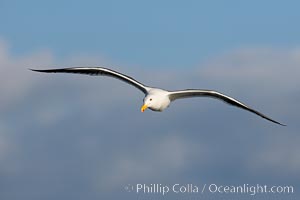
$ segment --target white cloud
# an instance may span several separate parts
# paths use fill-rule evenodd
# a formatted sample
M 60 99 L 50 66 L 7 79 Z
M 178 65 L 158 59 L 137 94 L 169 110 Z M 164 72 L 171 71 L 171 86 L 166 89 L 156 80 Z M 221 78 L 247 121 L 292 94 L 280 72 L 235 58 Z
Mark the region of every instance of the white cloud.
M 272 139 L 266 142 L 258 151 L 256 150 L 257 153 L 252 154 L 248 161 L 247 167 L 248 167 L 250 171 L 254 174 L 258 174 L 271 173 L 286 176 L 287 174 L 284 172 L 288 172 L 288 175 L 296 176 L 298 176 L 300 172 L 300 148 L 299 144 L 300 142 L 300 138 L 297 132 L 290 132 L 288 133 L 284 133 L 285 135 L 280 134 L 280 135 L 276 134 Z
M 10 162 L 11 161 L 11 157 L 14 155 L 18 148 L 16 142 L 14 135 L 15 134 L 11 127 L 9 127 L 0 120 L 0 174 L 4 172 L 5 173 L 7 173 L 11 171 L 13 167 L 12 166 Z
M 63 128 L 65 123 L 84 134 L 89 126 L 102 128 L 94 133 L 103 132 L 101 136 L 93 135 L 92 140 L 85 148 L 83 155 L 78 155 L 77 159 L 90 156 L 89 161 L 94 164 L 99 163 L 99 169 L 86 165 L 81 169 L 91 170 L 85 173 L 97 178 L 90 180 L 99 187 L 111 189 L 140 180 L 153 180 L 158 177 L 162 180 L 169 180 L 175 177 L 180 181 L 184 170 L 188 168 L 191 174 L 203 173 L 212 174 L 211 165 L 215 164 L 214 159 L 221 158 L 222 148 L 230 148 L 231 139 L 224 136 L 225 131 L 220 129 L 231 125 L 217 127 L 213 125 L 213 130 L 220 131 L 220 138 L 210 138 L 209 134 L 210 130 L 199 128 L 203 122 L 202 118 L 209 116 L 213 106 L 206 106 L 207 102 L 199 103 L 196 111 L 194 105 L 195 101 L 189 100 L 187 104 L 175 103 L 169 112 L 156 114 L 144 113 L 143 117 L 131 116 L 139 123 L 135 124 L 133 119 L 127 126 L 126 134 L 135 134 L 148 121 L 155 121 L 158 117 L 165 122 L 157 122 L 155 130 L 165 132 L 174 131 L 174 133 L 162 135 L 158 133 L 153 134 L 153 139 L 141 141 L 135 146 L 130 143 L 119 148 L 101 147 L 109 136 L 105 135 L 108 129 L 113 125 L 112 120 L 119 120 L 122 125 L 127 125 L 128 119 L 135 111 L 123 114 L 115 114 L 122 107 L 127 112 L 129 105 L 139 108 L 143 95 L 130 86 L 109 78 L 79 77 L 63 75 L 43 76 L 31 72 L 27 69 L 31 67 L 45 68 L 58 62 L 48 51 L 38 52 L 23 56 L 10 56 L 9 47 L 2 40 L 0 44 L 0 82 L 1 102 L 0 111 L 21 103 L 29 108 L 24 115 L 22 109 L 12 115 L 9 119 L 1 121 L 5 116 L 1 113 L 0 126 L 0 133 L 8 133 L 11 127 L 1 128 L 14 125 L 15 135 L 10 137 L 5 134 L 0 134 L 0 161 L 10 156 L 15 144 L 14 139 L 24 130 L 29 137 L 34 126 L 45 128 L 51 126 L 51 131 L 57 131 L 58 127 Z M 147 68 L 145 73 L 138 69 L 121 67 L 117 69 L 143 82 L 172 89 L 193 88 L 215 89 L 238 98 L 240 96 L 252 105 L 263 105 L 271 110 L 272 118 L 274 113 L 281 119 L 285 117 L 296 122 L 299 118 L 298 109 L 299 91 L 300 57 L 299 49 L 276 50 L 269 48 L 253 48 L 249 49 L 241 49 L 214 58 L 199 68 L 182 71 L 169 71 L 161 69 L 153 70 Z M 243 154 L 245 158 L 239 157 L 239 162 L 250 163 L 248 168 L 238 170 L 248 170 L 251 174 L 257 170 L 268 171 L 270 167 L 275 172 L 285 169 L 291 170 L 295 176 L 300 172 L 298 139 L 289 127 L 285 127 L 286 134 L 278 137 L 276 141 L 265 139 L 268 143 L 261 150 L 262 154 L 253 154 L 252 149 L 245 147 Z M 94 65 L 103 64 L 102 58 L 74 56 L 63 60 L 64 66 Z M 250 125 L 236 123 L 232 129 L 237 132 L 253 132 L 255 138 L 258 134 Z M 184 126 L 188 123 L 190 127 L 184 127 L 180 135 L 170 126 Z M 72 114 L 94 118 L 83 121 L 71 121 L 77 118 Z M 33 168 L 38 161 L 36 157 L 27 156 L 28 160 Z M 58 134 L 50 135 L 45 134 L 40 142 L 48 142 L 47 138 L 57 137 Z M 201 131 L 204 141 L 192 140 Z M 27 131 L 17 124 L 22 120 L 26 121 Z M 65 138 L 48 139 L 54 143 L 58 141 L 62 142 Z M 54 152 L 62 152 L 63 156 L 67 157 L 65 149 L 58 149 Z M 228 168 L 240 167 L 234 160 Z M 205 166 L 201 169 L 194 170 L 193 165 Z M 80 148 L 81 145 L 72 144 L 72 148 Z M 23 144 L 22 148 L 28 148 L 31 144 Z M 23 155 L 21 150 L 15 158 Z M 217 154 L 214 145 L 218 145 Z M 9 120 L 10 124 L 2 124 Z M 109 152 L 103 154 L 102 149 Z M 197 112 L 198 118 L 193 118 Z M 211 126 L 205 124 L 205 129 Z M 217 165 L 212 169 L 219 169 Z M 288 121 L 282 121 L 289 125 Z M 38 105 L 31 102 L 38 102 Z M 224 140 L 227 146 L 223 144 Z
M 137 182 L 142 181 L 146 182 L 167 180 L 176 178 L 176 174 L 178 174 L 192 163 L 195 162 L 192 158 L 201 159 L 207 155 L 204 155 L 205 150 L 200 151 L 199 142 L 195 143 L 173 133 L 167 136 L 160 137 L 160 139 L 144 143 L 143 148 L 139 148 L 138 152 L 127 151 L 118 155 L 112 159 L 112 162 L 108 163 L 112 166 L 103 174 L 102 170 L 97 180 L 101 188 L 106 187 L 109 189 L 113 189 L 120 186 Z
M 256 48 L 249 48 L 239 49 L 220 56 L 216 57 L 205 64 L 203 69 L 199 70 L 204 76 L 213 81 L 221 81 L 227 85 L 237 83 L 242 84 L 238 86 L 254 87 L 259 88 L 259 87 L 264 88 L 271 92 L 278 92 L 278 90 L 285 90 L 283 92 L 290 92 L 294 90 L 298 90 L 299 81 L 298 74 L 300 74 L 300 48 L 286 49 L 279 49 L 258 47 Z M 242 89 L 242 88 L 235 85 L 237 89 Z
M 285 118 L 280 117 L 284 122 L 292 115 L 296 115 L 295 108 L 299 100 L 300 88 L 300 81 L 299 77 L 300 71 L 300 48 L 283 49 L 256 47 L 239 49 L 215 57 L 202 65 L 204 66 L 198 69 L 198 75 L 209 85 L 209 89 L 215 89 L 226 94 L 234 97 L 254 108 L 263 111 L 267 114 L 270 113 L 271 116 L 285 116 Z
M 36 80 L 37 80 L 28 69 L 40 66 L 46 66 L 50 65 L 53 61 L 52 55 L 48 51 L 39 52 L 29 55 L 18 57 L 10 55 L 9 50 L 9 46 L 2 40 L 0 40 L 0 85 L 1 99 L 0 110 L 14 104 L 18 101 L 22 101 L 24 97 L 28 94 L 28 92 L 32 87 Z

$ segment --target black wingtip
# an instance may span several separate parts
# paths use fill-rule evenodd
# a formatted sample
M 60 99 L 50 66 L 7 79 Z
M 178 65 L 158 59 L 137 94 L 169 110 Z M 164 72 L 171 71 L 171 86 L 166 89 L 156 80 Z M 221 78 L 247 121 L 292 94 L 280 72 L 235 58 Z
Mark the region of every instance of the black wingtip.
M 47 70 L 33 69 L 29 68 L 29 70 L 36 72 L 49 73 L 53 73 L 58 72 L 61 70 L 53 69 L 45 69 Z
M 282 126 L 288 126 L 285 124 L 283 124 L 270 118 L 263 117 L 266 119 L 272 122 Z
M 43 72 L 43 70 L 40 70 L 29 68 L 29 70 L 37 72 Z
M 272 122 L 282 126 L 288 126 L 285 124 L 283 124 L 279 122 L 265 116 L 262 117 Z
M 279 125 L 283 126 L 287 126 L 288 125 L 279 123 Z
M 284 126 L 288 126 L 285 124 L 283 124 L 277 121 L 268 119 L 269 120 L 279 125 Z M 266 117 L 266 119 L 267 119 L 267 118 Z

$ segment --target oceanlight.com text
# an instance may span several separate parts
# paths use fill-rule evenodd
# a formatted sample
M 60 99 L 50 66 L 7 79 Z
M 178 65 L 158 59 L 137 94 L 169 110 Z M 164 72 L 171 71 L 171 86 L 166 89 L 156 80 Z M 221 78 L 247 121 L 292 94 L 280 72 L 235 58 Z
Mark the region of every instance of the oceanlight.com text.
M 215 194 L 232 194 L 249 195 L 253 196 L 259 194 L 294 194 L 294 187 L 290 185 L 282 186 L 271 186 L 260 184 L 253 184 L 229 185 L 213 184 L 215 183 L 207 184 L 181 184 L 177 183 L 173 184 L 161 184 L 157 183 L 151 184 L 143 184 L 140 183 L 136 184 L 129 184 L 124 187 L 127 192 L 132 192 L 137 194 L 141 194 L 166 195 L 171 193 L 178 194 L 208 194 L 206 193 Z

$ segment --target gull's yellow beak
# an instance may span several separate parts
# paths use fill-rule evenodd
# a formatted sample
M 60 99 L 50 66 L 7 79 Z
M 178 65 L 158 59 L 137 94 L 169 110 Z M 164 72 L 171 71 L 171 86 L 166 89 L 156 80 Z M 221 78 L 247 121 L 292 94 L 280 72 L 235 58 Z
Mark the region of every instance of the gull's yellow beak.
M 144 112 L 148 107 L 145 103 L 141 108 L 141 112 Z

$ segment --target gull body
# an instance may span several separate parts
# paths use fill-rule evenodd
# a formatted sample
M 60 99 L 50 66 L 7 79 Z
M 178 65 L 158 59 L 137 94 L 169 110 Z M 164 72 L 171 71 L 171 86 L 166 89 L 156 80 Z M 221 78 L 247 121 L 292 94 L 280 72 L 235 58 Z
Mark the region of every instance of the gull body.
M 255 110 L 251 108 L 245 104 L 233 98 L 216 91 L 212 90 L 194 89 L 189 89 L 173 91 L 169 91 L 158 88 L 150 87 L 145 85 L 130 77 L 126 75 L 113 70 L 101 67 L 76 67 L 72 68 L 50 69 L 43 70 L 31 69 L 33 71 L 47 73 L 72 73 L 92 75 L 101 76 L 108 76 L 124 81 L 142 91 L 145 95 L 141 109 L 142 113 L 148 108 L 154 111 L 162 111 L 169 107 L 170 103 L 178 99 L 196 97 L 208 97 L 217 99 L 225 102 L 233 106 L 235 106 L 253 113 L 263 118 L 272 122 L 280 125 L 285 126 L 284 124 L 278 122 Z

